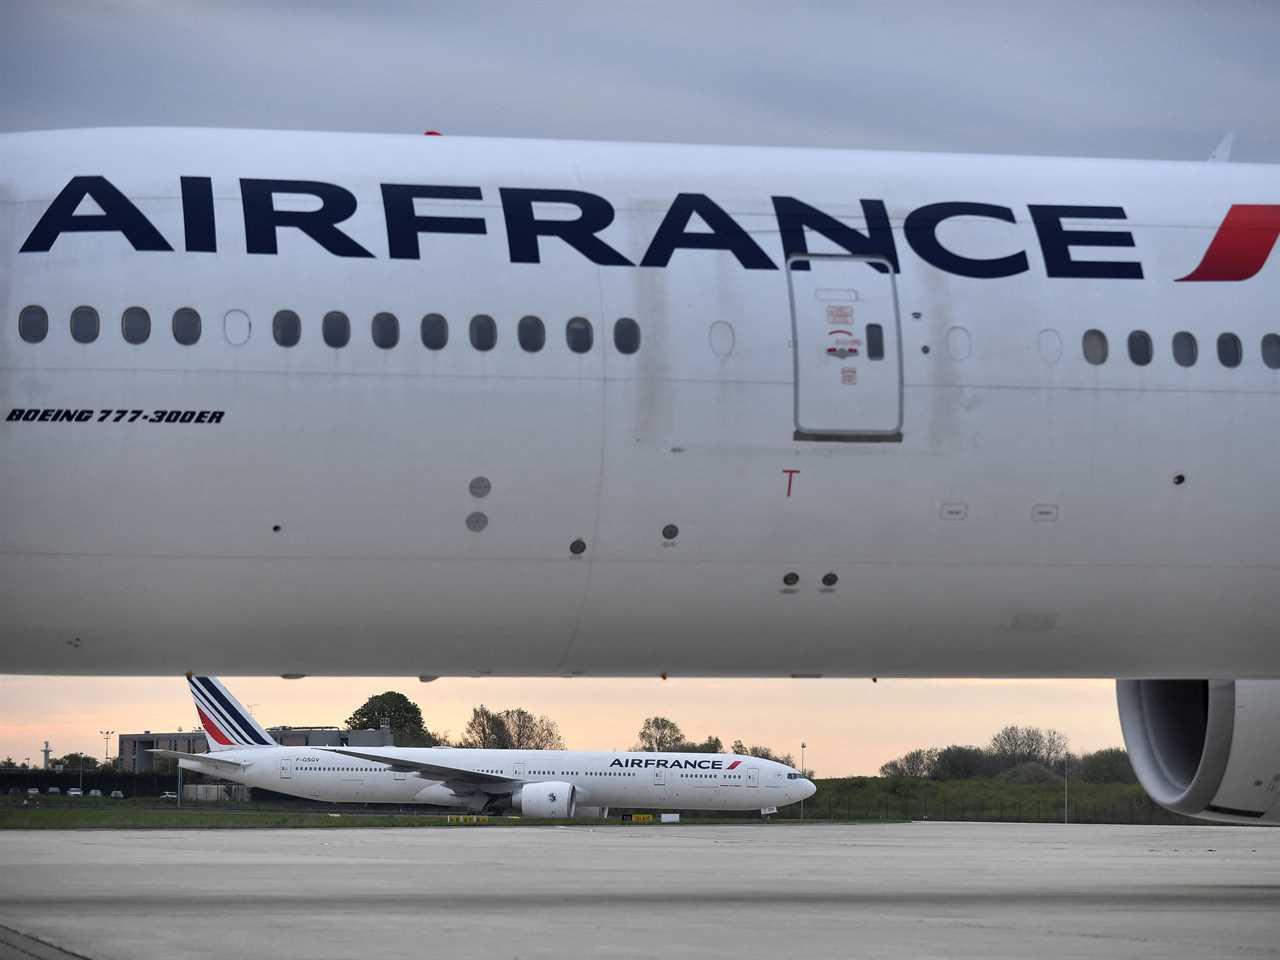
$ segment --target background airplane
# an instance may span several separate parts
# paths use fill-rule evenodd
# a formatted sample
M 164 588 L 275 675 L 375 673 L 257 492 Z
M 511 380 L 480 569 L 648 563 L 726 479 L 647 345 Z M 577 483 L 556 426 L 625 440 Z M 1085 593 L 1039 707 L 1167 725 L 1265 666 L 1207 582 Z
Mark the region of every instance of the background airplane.
M 816 786 L 797 769 L 770 760 L 731 754 L 434 748 L 320 748 L 279 746 L 215 677 L 188 675 L 188 683 L 211 751 L 206 755 L 154 749 L 157 755 L 176 759 L 181 768 L 246 785 L 309 799 L 334 802 L 425 804 L 474 811 L 513 811 L 527 816 L 555 818 L 593 818 L 607 816 L 610 806 L 659 810 L 759 810 L 763 815 L 814 795 Z

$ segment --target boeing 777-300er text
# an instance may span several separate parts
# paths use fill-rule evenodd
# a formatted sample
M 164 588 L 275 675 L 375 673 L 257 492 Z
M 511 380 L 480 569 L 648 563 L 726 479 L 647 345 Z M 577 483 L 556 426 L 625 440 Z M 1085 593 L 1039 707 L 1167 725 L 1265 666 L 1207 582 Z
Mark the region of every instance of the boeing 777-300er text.
M 817 788 L 799 770 L 768 759 L 731 754 L 376 747 L 281 747 L 215 677 L 188 676 L 188 682 L 209 747 L 207 755 L 160 749 L 150 752 L 175 759 L 185 769 L 250 786 L 309 799 L 334 802 L 419 803 L 479 812 L 515 811 L 527 816 L 561 818 L 607 816 L 610 807 L 676 810 L 757 810 L 765 814 L 811 797 Z
M 0 672 L 317 674 L 1117 677 L 1125 737 L 1146 789 L 1172 810 L 1254 822 L 1280 815 L 1278 515 L 1280 398 L 1280 169 L 1275 166 L 216 130 L 110 129 L 0 135 L 0 596 Z

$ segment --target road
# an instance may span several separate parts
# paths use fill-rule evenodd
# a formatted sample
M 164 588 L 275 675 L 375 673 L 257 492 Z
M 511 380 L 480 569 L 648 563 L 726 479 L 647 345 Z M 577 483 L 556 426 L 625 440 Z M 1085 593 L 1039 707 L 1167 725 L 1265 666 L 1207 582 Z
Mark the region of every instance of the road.
M 1253 828 L 936 823 L 858 825 L 697 826 L 159 831 L 11 831 L 0 834 L 0 926 L 0 957 L 65 956 L 11 931 L 89 958 L 265 957 L 347 960 L 378 956 L 613 958 L 828 957 L 1133 958 L 1280 956 L 1280 831 Z

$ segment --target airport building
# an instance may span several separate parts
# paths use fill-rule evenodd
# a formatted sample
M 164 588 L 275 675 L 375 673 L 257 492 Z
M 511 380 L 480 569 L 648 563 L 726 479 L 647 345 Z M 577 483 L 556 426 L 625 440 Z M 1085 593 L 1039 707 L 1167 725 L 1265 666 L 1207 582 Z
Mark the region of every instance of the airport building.
M 204 753 L 209 749 L 203 730 L 154 733 L 150 731 L 118 735 L 118 754 L 121 770 L 133 773 L 145 773 L 156 769 L 156 757 L 148 751 L 158 749 L 190 753 Z M 378 747 L 395 745 L 390 727 L 384 725 L 381 729 L 345 730 L 335 726 L 283 726 L 268 728 L 268 732 L 282 746 L 353 746 Z

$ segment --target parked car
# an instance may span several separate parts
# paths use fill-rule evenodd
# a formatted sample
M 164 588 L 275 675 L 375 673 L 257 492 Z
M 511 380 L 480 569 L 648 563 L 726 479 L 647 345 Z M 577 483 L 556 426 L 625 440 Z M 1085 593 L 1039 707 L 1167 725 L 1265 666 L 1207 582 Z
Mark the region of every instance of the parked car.
M 69 788 L 66 795 L 69 797 L 76 798 L 83 797 L 84 794 L 82 789 L 77 787 L 78 788 Z
M 176 792 L 170 791 L 164 791 L 159 799 L 164 800 L 177 800 L 178 798 Z
M 26 792 L 28 796 L 39 796 L 40 792 L 39 788 L 35 787 L 29 787 Z
M 92 798 L 101 798 L 103 794 L 101 790 L 96 788 L 89 791 L 88 796 Z
M 122 791 L 118 789 L 111 790 L 110 797 L 114 799 L 123 799 L 124 795 Z
M 61 791 L 59 787 L 55 786 L 47 788 L 47 795 L 60 795 Z

